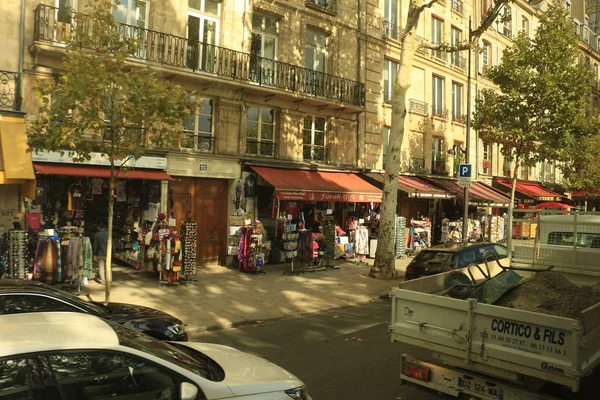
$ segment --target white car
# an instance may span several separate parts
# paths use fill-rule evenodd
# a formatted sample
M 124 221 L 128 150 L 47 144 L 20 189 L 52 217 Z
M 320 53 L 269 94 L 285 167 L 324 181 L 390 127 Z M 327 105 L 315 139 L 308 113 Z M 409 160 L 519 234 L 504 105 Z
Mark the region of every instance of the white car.
M 303 382 L 287 371 L 264 359 L 222 345 L 190 342 L 162 342 L 130 329 L 87 314 L 54 312 L 7 315 L 0 316 L 0 399 L 39 400 L 87 400 L 114 399 L 206 400 L 219 399 L 270 400 L 311 399 Z

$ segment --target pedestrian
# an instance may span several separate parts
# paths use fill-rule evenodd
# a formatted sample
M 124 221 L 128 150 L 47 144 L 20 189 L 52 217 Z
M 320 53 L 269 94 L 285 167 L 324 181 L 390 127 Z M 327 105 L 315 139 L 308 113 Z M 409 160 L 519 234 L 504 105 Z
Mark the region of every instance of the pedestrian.
M 98 231 L 94 234 L 92 239 L 93 257 L 94 262 L 98 262 L 99 272 L 99 278 L 97 275 L 95 278 L 96 282 L 103 284 L 105 283 L 105 277 L 106 259 L 107 251 L 108 231 L 107 231 L 104 223 L 100 223 L 98 226 Z

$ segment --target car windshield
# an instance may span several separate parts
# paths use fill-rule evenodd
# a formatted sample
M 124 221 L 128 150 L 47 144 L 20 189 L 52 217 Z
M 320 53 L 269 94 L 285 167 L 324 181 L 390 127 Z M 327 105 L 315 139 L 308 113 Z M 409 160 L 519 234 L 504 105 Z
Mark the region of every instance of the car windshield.
M 69 292 L 58 289 L 53 287 L 49 287 L 50 290 L 56 293 L 62 297 L 69 300 L 72 303 L 86 309 L 91 311 L 101 316 L 106 316 L 111 313 L 109 309 L 105 306 L 100 303 L 98 303 L 91 301 L 87 301 Z
M 414 258 L 413 263 L 418 264 L 422 264 L 433 265 L 431 264 L 440 265 L 444 265 L 449 262 L 453 258 L 453 253 L 447 252 L 435 251 L 422 251 Z
M 181 344 L 162 342 L 136 331 L 124 327 L 114 323 L 110 323 L 112 327 L 118 335 L 120 344 L 155 356 L 174 364 L 206 379 L 217 382 L 222 381 L 225 377 L 225 372 L 219 364 L 206 355 Z

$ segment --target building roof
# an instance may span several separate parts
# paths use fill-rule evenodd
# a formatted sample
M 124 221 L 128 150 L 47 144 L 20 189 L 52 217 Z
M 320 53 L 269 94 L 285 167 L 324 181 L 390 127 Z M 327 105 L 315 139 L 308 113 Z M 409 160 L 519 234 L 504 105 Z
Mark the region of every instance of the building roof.
M 119 341 L 115 332 L 109 324 L 100 318 L 90 315 L 81 313 L 50 312 L 46 313 L 30 313 L 6 315 L 0 316 L 0 357 L 9 355 L 56 349 L 65 349 L 111 347 L 119 345 Z

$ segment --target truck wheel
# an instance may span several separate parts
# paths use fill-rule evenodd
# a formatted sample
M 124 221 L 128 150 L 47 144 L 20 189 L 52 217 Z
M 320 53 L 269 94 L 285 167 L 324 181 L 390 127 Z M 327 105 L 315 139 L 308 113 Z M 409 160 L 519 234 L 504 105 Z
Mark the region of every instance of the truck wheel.
M 452 288 L 448 293 L 450 297 L 454 298 L 463 299 L 467 299 L 471 294 L 472 288 L 468 286 L 455 286 L 458 285 L 473 285 L 469 277 L 460 271 L 453 271 L 445 275 L 444 281 L 444 288 L 447 289 Z

